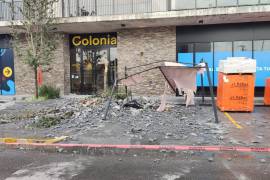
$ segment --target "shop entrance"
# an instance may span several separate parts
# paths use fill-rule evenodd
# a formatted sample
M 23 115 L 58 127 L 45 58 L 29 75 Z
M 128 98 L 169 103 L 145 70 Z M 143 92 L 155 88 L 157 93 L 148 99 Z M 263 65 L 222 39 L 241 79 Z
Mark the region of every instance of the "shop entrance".
M 105 48 L 91 49 L 82 47 L 80 48 L 76 48 L 71 59 L 71 89 L 72 93 L 81 94 L 96 94 L 101 93 L 113 84 L 115 77 L 116 79 L 117 60 L 115 56 L 116 52 L 116 48 Z

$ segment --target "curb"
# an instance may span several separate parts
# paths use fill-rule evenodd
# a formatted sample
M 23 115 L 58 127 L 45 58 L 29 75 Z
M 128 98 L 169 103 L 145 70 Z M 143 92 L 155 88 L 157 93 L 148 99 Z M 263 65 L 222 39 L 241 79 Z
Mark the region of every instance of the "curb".
M 37 150 L 49 152 L 55 152 L 74 153 L 91 154 L 96 153 L 100 154 L 117 153 L 125 153 L 130 151 L 141 152 L 154 152 L 152 151 L 165 152 L 197 151 L 200 152 L 249 152 L 266 153 L 270 153 L 270 147 L 243 147 L 209 146 L 177 146 L 171 145 L 167 146 L 161 145 L 115 145 L 103 144 L 105 145 L 99 144 L 48 144 L 32 143 L 28 144 L 22 143 L 0 143 L 0 148 L 6 148 L 26 150 Z

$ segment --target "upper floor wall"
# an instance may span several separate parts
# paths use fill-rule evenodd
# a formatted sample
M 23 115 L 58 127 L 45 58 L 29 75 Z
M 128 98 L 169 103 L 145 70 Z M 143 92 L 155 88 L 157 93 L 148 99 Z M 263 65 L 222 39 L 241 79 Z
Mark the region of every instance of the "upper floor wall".
M 210 8 L 231 7 L 248 6 L 263 5 L 270 4 L 270 0 L 60 0 L 54 5 L 55 11 L 55 17 L 69 17 L 92 16 L 109 16 L 114 15 L 137 14 L 142 13 L 165 12 L 183 10 L 190 10 Z M 22 19 L 22 16 L 18 10 L 15 14 L 11 13 L 10 7 L 8 3 L 0 2 L 0 21 L 6 21 Z M 22 0 L 7 0 L 7 2 L 13 3 L 17 7 L 22 7 L 23 5 Z

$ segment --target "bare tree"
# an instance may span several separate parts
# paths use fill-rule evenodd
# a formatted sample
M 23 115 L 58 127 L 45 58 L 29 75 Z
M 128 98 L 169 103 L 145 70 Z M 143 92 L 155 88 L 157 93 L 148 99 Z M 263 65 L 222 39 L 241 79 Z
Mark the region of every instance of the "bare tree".
M 38 98 L 38 83 L 37 70 L 39 66 L 44 66 L 49 65 L 52 61 L 54 57 L 54 52 L 56 48 L 57 43 L 58 35 L 55 31 L 55 27 L 54 27 L 56 19 L 55 18 L 54 6 L 59 0 L 23 0 L 19 3 L 16 3 L 5 0 L 0 0 L 9 3 L 11 12 L 13 17 L 20 17 L 19 20 L 15 20 L 11 21 L 11 27 L 12 31 L 11 34 L 13 38 L 12 45 L 16 52 L 19 57 L 27 64 L 28 64 L 33 71 L 35 80 L 35 97 Z

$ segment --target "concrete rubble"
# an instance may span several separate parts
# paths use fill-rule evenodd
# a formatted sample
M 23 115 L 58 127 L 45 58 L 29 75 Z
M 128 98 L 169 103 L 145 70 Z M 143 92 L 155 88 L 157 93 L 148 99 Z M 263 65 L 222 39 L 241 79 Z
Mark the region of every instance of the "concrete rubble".
M 127 100 L 113 100 L 109 113 L 109 116 L 105 122 L 103 119 L 105 111 L 106 99 L 93 97 L 85 98 L 68 98 L 66 97 L 61 99 L 38 102 L 17 102 L 12 106 L 0 111 L 0 137 L 22 137 L 37 137 L 39 138 L 59 136 L 69 136 L 68 143 L 97 143 L 124 144 L 128 143 L 133 144 L 158 144 L 165 145 L 172 144 L 195 145 L 230 145 L 239 144 L 239 142 L 233 139 L 227 138 L 228 130 L 223 123 L 215 124 L 211 106 L 194 106 L 188 107 L 176 105 L 171 105 L 167 107 L 165 112 L 156 112 L 161 100 L 144 97 L 138 97 L 135 102 L 142 107 L 131 106 L 127 106 Z M 52 122 L 51 126 L 37 126 L 41 120 L 46 118 L 57 119 L 57 123 Z

